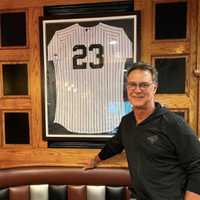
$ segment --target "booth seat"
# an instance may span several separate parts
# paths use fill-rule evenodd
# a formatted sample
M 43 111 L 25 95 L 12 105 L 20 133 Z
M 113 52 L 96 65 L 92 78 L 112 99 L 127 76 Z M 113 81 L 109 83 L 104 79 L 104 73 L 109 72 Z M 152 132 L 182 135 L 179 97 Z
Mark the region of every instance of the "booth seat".
M 32 167 L 23 167 L 4 169 L 0 169 L 0 200 L 130 200 L 129 187 L 131 182 L 129 174 L 128 169 L 116 168 L 98 168 L 90 170 L 85 170 L 81 168 L 65 167 L 34 166 Z

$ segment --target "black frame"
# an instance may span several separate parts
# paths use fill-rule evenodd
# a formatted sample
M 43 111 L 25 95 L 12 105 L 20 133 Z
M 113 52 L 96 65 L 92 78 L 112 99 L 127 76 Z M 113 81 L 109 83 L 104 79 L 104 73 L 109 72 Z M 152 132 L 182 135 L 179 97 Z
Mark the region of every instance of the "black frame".
M 140 43 L 139 45 L 140 37 L 140 12 L 128 12 L 124 13 L 120 13 L 100 15 L 94 17 L 86 15 L 64 16 L 43 17 L 40 19 L 41 31 L 41 55 L 43 66 L 42 76 L 43 98 L 43 111 L 44 139 L 48 140 L 49 147 L 61 147 L 65 146 L 70 147 L 101 147 L 103 143 L 113 136 L 117 131 L 106 132 L 99 134 L 94 134 L 74 133 L 70 131 L 64 131 L 63 127 L 58 127 L 57 125 L 52 128 L 52 120 L 55 116 L 56 92 L 55 84 L 54 86 L 47 81 L 51 80 L 50 82 L 55 82 L 56 79 L 53 64 L 47 60 L 47 56 L 48 52 L 47 49 L 49 42 L 52 38 L 56 31 L 63 30 L 64 28 L 71 27 L 76 23 L 78 23 L 82 26 L 94 26 L 100 23 L 102 23 L 120 28 L 124 30 L 128 37 L 133 43 L 133 61 L 137 61 L 140 56 Z M 123 90 L 123 96 L 125 102 L 127 99 L 126 92 L 125 86 Z M 52 103 L 53 108 L 49 109 Z M 59 134 L 54 130 L 58 130 Z M 124 78 L 126 74 L 124 71 Z M 124 79 L 124 86 L 125 84 L 125 77 Z M 123 69 L 126 71 L 126 67 Z M 53 97 L 55 99 L 52 101 Z

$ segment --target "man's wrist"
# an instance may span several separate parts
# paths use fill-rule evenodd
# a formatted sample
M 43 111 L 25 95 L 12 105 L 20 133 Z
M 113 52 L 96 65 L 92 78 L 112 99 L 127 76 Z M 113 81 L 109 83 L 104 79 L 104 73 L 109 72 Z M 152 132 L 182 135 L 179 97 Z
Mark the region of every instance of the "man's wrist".
M 100 161 L 101 163 L 101 160 L 97 154 L 94 159 L 94 162 L 96 166 Z

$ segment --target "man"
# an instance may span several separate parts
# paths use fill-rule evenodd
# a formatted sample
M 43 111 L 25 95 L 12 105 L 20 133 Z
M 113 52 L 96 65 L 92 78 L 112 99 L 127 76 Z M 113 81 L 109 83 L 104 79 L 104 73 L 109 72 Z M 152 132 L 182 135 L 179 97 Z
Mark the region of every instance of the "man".
M 171 112 L 156 102 L 154 98 L 157 88 L 157 71 L 153 66 L 142 63 L 135 63 L 129 70 L 127 74 L 127 91 L 129 100 L 133 107 L 133 111 L 123 117 L 119 126 L 118 133 L 110 140 L 96 157 L 88 162 L 86 169 L 94 168 L 101 161 L 111 157 L 125 149 L 126 153 L 131 177 L 137 200 L 200 200 L 200 145 L 198 139 L 193 131 L 185 122 L 181 117 Z

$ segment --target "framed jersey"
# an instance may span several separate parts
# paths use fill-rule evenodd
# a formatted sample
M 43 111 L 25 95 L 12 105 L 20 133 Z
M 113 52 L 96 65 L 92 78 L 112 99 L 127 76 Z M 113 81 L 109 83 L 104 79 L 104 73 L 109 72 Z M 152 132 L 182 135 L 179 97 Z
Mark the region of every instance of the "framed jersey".
M 122 116 L 129 112 L 132 109 L 127 100 L 126 91 L 126 73 L 129 60 L 136 62 L 139 57 L 139 13 L 133 12 L 124 14 L 101 16 L 83 16 L 79 16 L 64 18 L 42 18 L 41 23 L 42 37 L 41 35 L 42 45 L 42 56 L 43 70 L 42 74 L 43 80 L 43 94 L 44 138 L 50 141 L 58 140 L 62 141 L 79 143 L 79 147 L 82 141 L 87 141 L 91 143 L 95 141 L 104 141 L 113 136 L 116 132 Z

